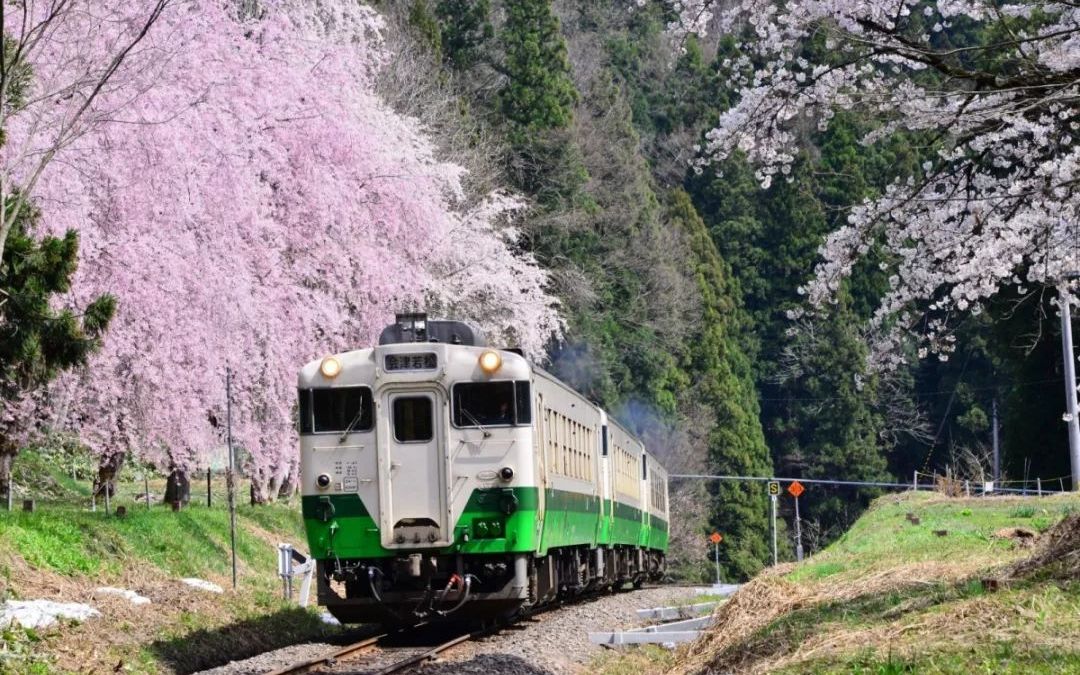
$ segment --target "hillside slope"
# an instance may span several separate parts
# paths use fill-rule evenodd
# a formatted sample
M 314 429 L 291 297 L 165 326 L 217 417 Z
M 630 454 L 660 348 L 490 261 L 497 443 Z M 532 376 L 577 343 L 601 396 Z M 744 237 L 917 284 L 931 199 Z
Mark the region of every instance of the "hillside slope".
M 1010 574 L 1009 565 L 1033 552 L 1008 532 L 1018 527 L 1044 532 L 1065 515 L 1080 509 L 1077 497 L 1034 499 L 951 499 L 924 493 L 884 497 L 835 544 L 803 565 L 784 566 L 753 581 L 722 611 L 712 634 L 692 651 L 675 671 L 824 672 L 859 670 L 866 672 L 1056 672 L 1080 670 L 1080 580 Z M 999 591 L 991 591 L 981 580 L 1000 579 Z M 910 512 L 920 520 L 916 525 L 906 517 Z
M 240 500 L 237 523 L 238 589 L 231 591 L 230 537 L 225 495 L 215 491 L 213 508 L 208 508 L 193 491 L 193 503 L 178 514 L 159 503 L 163 480 L 151 480 L 152 507 L 147 509 L 141 497 L 142 481 L 120 482 L 114 504 L 128 509 L 124 518 L 104 513 L 103 504 L 91 512 L 87 481 L 73 480 L 31 453 L 19 457 L 21 485 L 34 485 L 38 504 L 35 513 L 14 512 L 0 516 L 0 600 L 41 600 L 86 603 L 102 613 L 99 618 L 42 629 L 0 628 L 0 673 L 49 672 L 190 672 L 303 640 L 327 637 L 340 629 L 322 624 L 314 610 L 303 610 L 282 600 L 277 570 L 277 542 L 288 542 L 302 550 L 306 548 L 298 506 L 285 503 L 253 507 Z M 107 586 L 132 590 L 152 601 L 141 606 L 97 590 Z M 226 589 L 221 594 L 185 586 L 182 578 L 204 579 Z
M 1080 672 L 1080 497 L 954 499 L 926 492 L 880 497 L 844 536 L 819 554 L 801 564 L 784 564 L 764 571 L 718 610 L 716 624 L 704 638 L 670 656 L 643 650 L 606 665 L 609 672 L 625 672 L 632 663 L 635 671 L 677 674 L 716 672 L 847 673 L 1038 673 Z M 1038 538 L 1018 534 L 1018 528 Z

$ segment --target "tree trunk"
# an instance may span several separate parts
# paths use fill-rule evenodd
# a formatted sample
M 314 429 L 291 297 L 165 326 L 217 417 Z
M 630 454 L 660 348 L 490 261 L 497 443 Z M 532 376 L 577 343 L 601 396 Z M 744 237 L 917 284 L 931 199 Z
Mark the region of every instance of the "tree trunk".
M 177 502 L 184 504 L 190 503 L 190 483 L 186 472 L 175 468 L 168 476 L 164 499 L 165 503 L 170 504 Z
M 278 498 L 281 499 L 290 500 L 298 490 L 297 476 L 291 473 L 285 477 L 278 492 Z
M 12 452 L 4 452 L 0 451 L 0 497 L 3 501 L 0 508 L 7 504 L 8 493 L 11 488 L 11 484 L 8 479 L 11 473 L 16 453 Z
M 251 482 L 250 495 L 251 505 L 257 505 L 271 503 L 275 501 L 278 495 L 279 490 L 278 479 L 275 477 L 264 482 L 260 481 L 253 477 Z
M 107 493 L 110 498 L 116 495 L 115 480 L 121 470 L 126 457 L 126 453 L 121 451 L 100 460 L 98 471 L 98 476 L 95 486 L 95 494 L 100 497 L 104 496 Z

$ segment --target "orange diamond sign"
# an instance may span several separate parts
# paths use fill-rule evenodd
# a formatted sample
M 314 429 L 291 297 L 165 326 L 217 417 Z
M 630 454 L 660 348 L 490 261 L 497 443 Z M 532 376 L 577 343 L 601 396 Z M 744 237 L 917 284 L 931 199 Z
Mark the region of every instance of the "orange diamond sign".
M 798 498 L 805 490 L 802 484 L 797 481 L 793 481 L 788 487 L 787 490 L 793 497 Z
M 714 544 L 719 544 L 723 539 L 722 534 L 715 532 L 710 535 L 710 541 Z

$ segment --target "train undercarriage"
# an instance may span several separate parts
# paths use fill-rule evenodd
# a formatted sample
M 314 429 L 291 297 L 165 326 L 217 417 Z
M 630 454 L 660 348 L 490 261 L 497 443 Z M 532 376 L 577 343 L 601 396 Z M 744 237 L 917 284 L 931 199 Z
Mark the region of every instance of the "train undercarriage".
M 342 623 L 408 624 L 449 619 L 483 622 L 511 620 L 551 604 L 661 579 L 665 571 L 664 552 L 628 546 L 598 547 L 576 546 L 549 550 L 548 555 L 539 557 L 529 553 L 481 555 L 411 553 L 389 558 L 362 560 L 322 560 L 317 563 L 318 602 Z

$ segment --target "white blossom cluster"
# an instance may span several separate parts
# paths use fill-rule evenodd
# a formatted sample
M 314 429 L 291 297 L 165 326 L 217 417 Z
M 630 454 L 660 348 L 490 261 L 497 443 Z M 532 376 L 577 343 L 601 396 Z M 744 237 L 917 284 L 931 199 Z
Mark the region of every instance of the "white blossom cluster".
M 989 0 L 738 0 L 730 9 L 717 10 L 721 27 L 742 37 L 743 56 L 723 65 L 742 92 L 738 104 L 721 115 L 702 150 L 697 169 L 741 151 L 755 165 L 763 188 L 789 172 L 809 122 L 824 130 L 836 110 L 851 110 L 880 121 L 880 127 L 862 140 L 870 145 L 897 131 L 915 132 L 935 152 L 919 173 L 895 182 L 878 198 L 851 209 L 846 224 L 826 238 L 814 279 L 803 290 L 813 311 L 827 307 L 859 259 L 880 243 L 886 253 L 889 287 L 869 326 L 870 366 L 885 370 L 900 363 L 907 338 L 916 337 L 922 356 L 935 351 L 945 359 L 951 349 L 950 320 L 959 313 L 976 312 L 1003 287 L 1015 286 L 1022 294 L 1050 286 L 1072 297 L 1080 287 L 1074 277 L 1080 272 L 1079 196 L 1080 164 L 1080 6 L 1055 3 L 1000 3 Z M 800 56 L 804 40 L 824 32 L 829 55 L 825 62 L 812 63 Z M 959 47 L 946 36 L 961 23 L 968 34 L 980 31 L 987 44 Z M 710 6 L 709 0 L 679 5 L 688 22 Z M 993 30 L 1007 20 L 1008 30 Z

